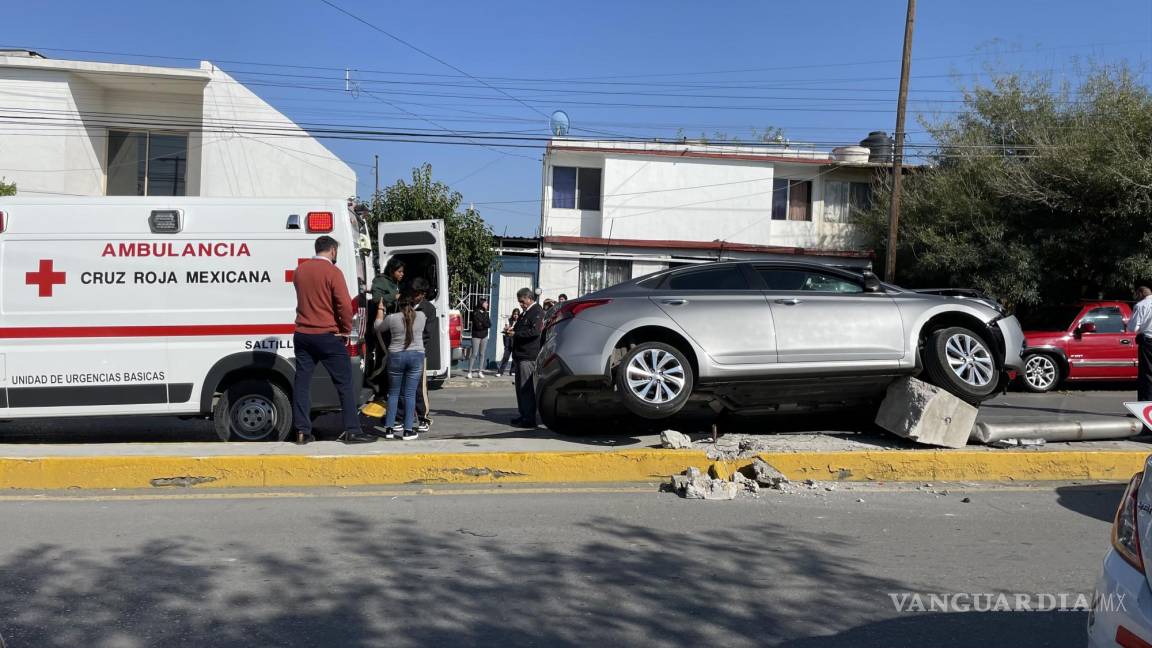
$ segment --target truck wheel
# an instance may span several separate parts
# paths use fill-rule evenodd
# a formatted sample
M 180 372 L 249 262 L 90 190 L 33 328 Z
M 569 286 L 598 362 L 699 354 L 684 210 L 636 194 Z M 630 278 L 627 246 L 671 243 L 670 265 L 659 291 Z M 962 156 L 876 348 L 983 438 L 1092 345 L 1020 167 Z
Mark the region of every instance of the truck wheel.
M 626 354 L 616 369 L 616 385 L 624 405 L 631 413 L 646 419 L 661 419 L 673 416 L 683 408 L 692 392 L 694 380 L 691 366 L 684 354 L 674 347 L 660 342 L 648 342 L 637 345 Z
M 1039 353 L 1035 353 L 1024 356 L 1024 369 L 1021 373 L 1021 381 L 1025 389 L 1030 392 L 1041 393 L 1050 391 L 1056 387 L 1062 379 L 1062 371 L 1055 358 L 1047 354 Z
M 999 372 L 988 343 L 973 331 L 963 327 L 950 327 L 935 331 L 929 337 L 923 351 L 923 362 L 928 381 L 970 403 L 977 405 L 995 393 L 999 380 Z
M 281 387 L 271 381 L 243 380 L 230 386 L 219 398 L 213 411 L 214 427 L 220 439 L 226 441 L 236 439 L 246 441 L 282 441 L 287 438 L 292 426 L 292 412 L 290 400 Z

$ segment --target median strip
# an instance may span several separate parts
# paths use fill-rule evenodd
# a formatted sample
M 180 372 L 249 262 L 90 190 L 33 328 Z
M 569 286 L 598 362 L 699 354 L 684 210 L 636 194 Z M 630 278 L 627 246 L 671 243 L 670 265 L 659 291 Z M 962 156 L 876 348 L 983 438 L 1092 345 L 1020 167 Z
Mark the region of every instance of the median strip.
M 707 467 L 718 476 L 730 479 L 735 471 L 751 465 L 755 457 L 710 460 L 704 450 L 637 449 L 587 452 L 497 452 L 357 455 L 267 454 L 204 456 L 165 455 L 0 457 L 0 488 L 30 490 L 88 489 L 207 489 L 253 487 L 362 486 L 406 484 L 655 482 L 662 481 L 690 466 Z M 968 481 L 1125 480 L 1142 468 L 1149 452 L 1141 450 L 1072 450 L 912 450 L 761 452 L 757 455 L 793 481 Z

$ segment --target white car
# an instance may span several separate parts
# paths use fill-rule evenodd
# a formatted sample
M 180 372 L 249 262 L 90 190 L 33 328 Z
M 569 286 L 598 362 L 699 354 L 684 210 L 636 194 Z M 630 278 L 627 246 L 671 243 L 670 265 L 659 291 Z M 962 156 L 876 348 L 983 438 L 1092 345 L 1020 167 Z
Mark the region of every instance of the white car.
M 1152 562 L 1152 477 L 1149 473 L 1152 462 L 1151 456 L 1143 471 L 1132 478 L 1118 508 L 1112 530 L 1112 545 L 1104 559 L 1102 572 L 1098 580 L 1088 623 L 1089 646 L 1095 648 L 1111 647 L 1140 648 L 1152 648 L 1152 590 L 1150 584 Z

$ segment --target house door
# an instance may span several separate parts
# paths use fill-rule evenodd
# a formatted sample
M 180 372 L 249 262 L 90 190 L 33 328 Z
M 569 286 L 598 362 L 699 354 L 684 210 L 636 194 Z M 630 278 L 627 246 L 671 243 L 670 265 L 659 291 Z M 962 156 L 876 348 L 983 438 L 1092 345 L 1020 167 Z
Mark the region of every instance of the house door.
M 523 288 L 534 288 L 535 276 L 531 273 L 506 273 L 499 276 L 499 302 L 490 311 L 492 322 L 493 331 L 498 333 L 507 325 L 508 319 L 514 309 L 518 309 L 519 305 L 516 298 L 516 293 Z

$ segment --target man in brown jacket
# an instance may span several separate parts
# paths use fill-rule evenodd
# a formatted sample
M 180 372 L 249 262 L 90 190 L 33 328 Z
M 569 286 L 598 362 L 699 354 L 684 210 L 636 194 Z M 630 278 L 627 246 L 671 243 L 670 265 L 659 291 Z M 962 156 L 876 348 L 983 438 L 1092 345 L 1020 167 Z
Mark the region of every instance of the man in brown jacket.
M 373 442 L 377 437 L 363 433 L 360 427 L 346 339 L 352 332 L 352 304 L 343 275 L 336 265 L 338 242 L 330 236 L 320 236 L 315 243 L 315 256 L 299 265 L 295 272 L 293 281 L 297 296 L 297 312 L 293 342 L 296 364 L 293 395 L 293 418 L 299 444 L 314 441 L 310 411 L 310 387 L 316 364 L 323 364 L 332 379 L 340 398 L 343 420 L 343 432 L 340 439 L 347 444 Z

